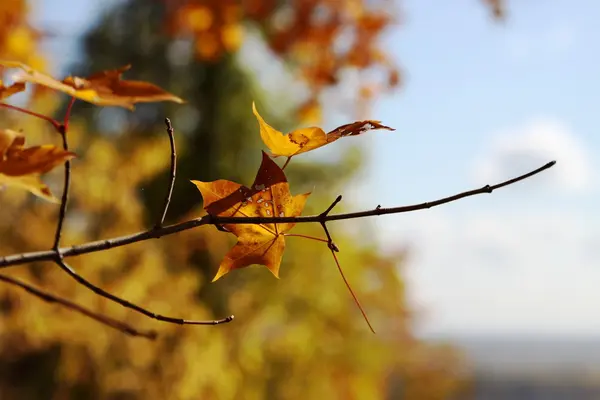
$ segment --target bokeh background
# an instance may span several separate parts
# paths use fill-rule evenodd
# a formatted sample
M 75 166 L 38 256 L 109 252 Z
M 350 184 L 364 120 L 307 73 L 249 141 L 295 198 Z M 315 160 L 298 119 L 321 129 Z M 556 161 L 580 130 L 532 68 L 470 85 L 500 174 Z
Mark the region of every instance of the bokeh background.
M 235 239 L 210 227 L 69 260 L 79 273 L 107 290 L 162 314 L 197 319 L 237 315 L 233 323 L 215 327 L 184 327 L 162 324 L 106 301 L 78 285 L 49 262 L 9 269 L 8 273 L 140 327 L 157 329 L 161 337 L 155 343 L 131 338 L 9 287 L 0 287 L 0 399 L 72 398 L 157 399 L 341 399 L 598 398 L 600 365 L 599 272 L 598 190 L 595 159 L 600 147 L 594 132 L 593 106 L 598 104 L 598 29 L 595 25 L 600 3 L 557 0 L 543 2 L 334 0 L 289 1 L 163 0 L 9 0 L 0 4 L 0 56 L 61 76 L 82 75 L 131 63 L 127 78 L 151 81 L 188 100 L 186 105 L 159 103 L 138 106 L 134 112 L 75 103 L 69 142 L 79 156 L 73 164 L 72 194 L 63 244 L 73 244 L 135 232 L 152 226 L 160 209 L 168 177 L 169 149 L 162 119 L 168 115 L 175 125 L 179 156 L 178 175 L 168 223 L 202 216 L 202 198 L 188 179 L 251 182 L 260 161 L 261 144 L 250 104 L 255 100 L 265 119 L 282 131 L 317 123 L 327 130 L 360 118 L 376 119 L 397 129 L 396 133 L 375 132 L 348 139 L 293 160 L 286 171 L 294 193 L 313 190 L 305 214 L 319 213 L 339 194 L 345 196 L 337 211 L 417 203 L 508 178 L 556 159 L 558 166 L 540 176 L 494 193 L 422 212 L 331 224 L 342 265 L 379 334 L 371 335 L 345 288 L 327 249 L 320 243 L 289 239 L 279 281 L 259 266 L 236 271 L 211 285 L 218 263 Z M 56 223 L 57 207 L 10 188 L 0 192 L 0 252 L 7 254 L 50 248 Z M 40 121 L 2 110 L 3 128 L 22 129 L 29 143 L 60 142 L 54 133 Z M 62 115 L 65 97 L 42 90 L 15 98 L 38 112 Z M 57 193 L 61 188 L 60 170 L 45 179 Z M 299 233 L 322 235 L 318 226 L 297 226 Z

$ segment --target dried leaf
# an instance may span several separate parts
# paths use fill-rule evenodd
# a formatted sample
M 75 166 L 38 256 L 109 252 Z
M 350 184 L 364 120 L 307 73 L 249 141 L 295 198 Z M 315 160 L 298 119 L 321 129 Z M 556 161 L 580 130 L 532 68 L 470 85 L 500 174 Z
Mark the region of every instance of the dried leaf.
M 192 181 L 200 191 L 203 197 L 205 210 L 211 215 L 245 217 L 284 217 L 299 216 L 310 193 L 292 196 L 285 175 L 281 169 L 267 154 L 263 152 L 263 159 L 253 185 L 249 188 L 227 180 L 219 180 L 211 182 Z M 284 234 L 294 227 L 295 223 L 282 223 L 276 224 L 264 223 L 262 224 L 225 224 L 224 228 L 238 237 L 237 243 L 227 254 L 221 263 L 213 282 L 232 270 L 255 264 L 265 265 L 278 278 L 280 265 L 285 246 Z
M 35 70 L 24 64 L 10 61 L 0 61 L 0 65 L 10 68 L 18 68 L 23 71 L 13 78 L 18 82 L 28 82 L 44 86 L 62 92 L 79 99 L 101 106 L 117 106 L 132 109 L 136 103 L 148 102 L 171 101 L 178 103 L 184 103 L 182 99 L 170 93 L 151 83 L 142 81 L 126 80 L 121 79 L 121 74 L 130 69 L 130 65 L 125 66 L 118 69 L 103 71 L 85 78 L 69 76 L 61 82 L 49 76 Z
M 14 131 L 8 129 L 0 130 L 0 184 L 3 185 L 21 187 L 40 197 L 52 202 L 58 202 L 49 189 L 40 179 L 40 175 L 48 172 L 55 167 L 74 157 L 74 153 L 63 150 L 53 145 L 46 145 L 24 148 L 25 138 Z
M 0 100 L 7 98 L 12 95 L 20 92 L 24 90 L 25 90 L 25 84 L 21 82 L 18 82 L 13 84 L 9 86 L 5 86 L 3 81 L 1 79 L 0 82 Z
M 326 145 L 346 136 L 355 136 L 371 130 L 383 129 L 392 131 L 396 129 L 383 125 L 378 121 L 367 120 L 363 121 L 359 121 L 341 126 L 328 133 L 317 127 L 302 128 L 291 132 L 285 135 L 272 127 L 261 117 L 253 102 L 253 111 L 259 123 L 261 137 L 266 146 L 270 149 L 274 157 L 283 156 L 291 157 Z

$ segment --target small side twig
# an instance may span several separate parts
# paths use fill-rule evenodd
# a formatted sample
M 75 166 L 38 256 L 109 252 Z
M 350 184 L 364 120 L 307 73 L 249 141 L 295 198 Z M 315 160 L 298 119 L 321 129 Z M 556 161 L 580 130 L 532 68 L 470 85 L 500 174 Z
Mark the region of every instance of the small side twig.
M 39 298 L 50 303 L 55 303 L 82 314 L 99 322 L 105 325 L 113 328 L 130 335 L 142 337 L 152 340 L 156 339 L 157 334 L 154 330 L 146 331 L 139 330 L 125 323 L 92 311 L 86 308 L 68 300 L 48 292 L 42 290 L 12 277 L 0 274 L 0 280 L 19 287 Z
M 156 224 L 155 229 L 162 227 L 167 214 L 171 199 L 174 185 L 176 177 L 176 151 L 174 135 L 174 130 L 172 126 L 171 122 L 169 118 L 165 118 L 165 122 L 170 143 L 171 152 L 170 161 L 170 180 L 167 192 L 162 209 L 162 211 L 159 222 Z
M 71 180 L 71 161 L 67 160 L 64 165 L 64 175 L 63 190 L 61 200 L 57 225 L 53 247 L 53 250 L 58 253 L 64 222 L 66 216 Z M 76 99 L 72 97 L 67 107 L 63 124 L 59 125 L 57 129 L 62 139 L 63 150 L 69 151 L 69 148 L 67 135 L 71 110 Z
M 112 294 L 104 290 L 90 282 L 77 273 L 75 270 L 65 263 L 62 257 L 57 257 L 54 262 L 65 272 L 79 283 L 99 295 L 117 303 L 124 307 L 131 309 L 158 321 L 182 325 L 217 325 L 227 323 L 233 321 L 234 317 L 233 315 L 217 320 L 187 320 L 178 318 L 174 318 L 157 314 L 119 297 Z

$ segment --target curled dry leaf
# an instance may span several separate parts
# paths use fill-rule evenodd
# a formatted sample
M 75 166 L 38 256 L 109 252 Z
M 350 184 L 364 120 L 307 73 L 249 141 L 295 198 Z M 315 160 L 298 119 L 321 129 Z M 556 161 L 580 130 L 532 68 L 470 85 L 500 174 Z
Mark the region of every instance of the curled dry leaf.
M 285 135 L 281 132 L 275 129 L 265 122 L 258 112 L 253 102 L 253 111 L 259 123 L 261 137 L 266 146 L 270 149 L 274 157 L 282 156 L 291 157 L 318 148 L 335 141 L 342 137 L 359 135 L 368 131 L 382 129 L 393 131 L 393 128 L 383 125 L 378 121 L 369 120 L 359 121 L 341 126 L 328 133 L 317 127 L 302 128 L 291 132 Z
M 55 167 L 74 157 L 74 153 L 63 150 L 53 145 L 46 145 L 24 148 L 25 138 L 14 131 L 8 129 L 0 130 L 0 185 L 15 186 L 23 188 L 40 197 L 52 202 L 59 202 L 52 194 L 49 189 L 40 179 L 40 175 L 48 172 Z
M 211 182 L 192 181 L 200 191 L 203 197 L 205 210 L 211 215 L 217 216 L 248 217 L 285 217 L 300 216 L 310 193 L 292 196 L 289 189 L 289 185 L 283 171 L 264 151 L 261 165 L 251 188 L 226 180 L 219 180 Z M 282 223 L 276 224 L 264 223 L 262 224 L 225 224 L 224 228 L 238 237 L 237 243 L 227 254 L 221 263 L 213 282 L 232 270 L 255 264 L 265 265 L 278 278 L 280 265 L 285 246 L 284 234 L 294 227 L 295 223 Z
M 28 82 L 44 86 L 67 94 L 73 97 L 101 106 L 118 106 L 133 110 L 135 103 L 149 102 L 170 101 L 178 103 L 184 103 L 182 99 L 149 82 L 129 80 L 123 80 L 121 76 L 125 72 L 130 69 L 130 65 L 125 66 L 118 69 L 103 71 L 85 78 L 70 76 L 61 81 L 55 79 L 18 62 L 6 61 L 0 61 L 0 65 L 10 68 L 18 68 L 22 71 L 14 76 L 16 82 Z
M 25 84 L 21 82 L 18 82 L 13 84 L 9 86 L 5 86 L 3 81 L 1 79 L 0 82 L 0 100 L 7 98 L 12 95 L 20 92 L 24 90 L 25 88 Z

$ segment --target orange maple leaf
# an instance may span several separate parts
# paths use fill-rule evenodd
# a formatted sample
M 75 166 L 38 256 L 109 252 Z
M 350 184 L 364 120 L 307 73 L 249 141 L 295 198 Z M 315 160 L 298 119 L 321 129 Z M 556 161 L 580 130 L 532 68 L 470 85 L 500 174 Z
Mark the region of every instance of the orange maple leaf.
M 359 121 L 341 126 L 328 133 L 317 127 L 302 128 L 291 132 L 285 135 L 281 132 L 275 129 L 265 122 L 258 112 L 253 102 L 253 111 L 259 123 L 261 137 L 266 146 L 270 149 L 274 157 L 283 156 L 289 157 L 312 150 L 333 142 L 343 137 L 350 136 L 355 136 L 371 130 L 383 129 L 393 131 L 393 128 L 383 125 L 378 121 L 369 120 Z
M 40 197 L 52 202 L 59 202 L 52 194 L 49 189 L 40 179 L 40 175 L 48 172 L 55 167 L 74 157 L 74 153 L 63 150 L 53 145 L 46 145 L 24 148 L 25 138 L 14 131 L 8 129 L 0 130 L 0 185 L 15 186 L 23 188 Z
M 104 71 L 97 73 L 85 78 L 69 76 L 61 82 L 22 63 L 9 61 L 0 61 L 0 65 L 10 68 L 18 68 L 23 70 L 13 78 L 17 82 L 28 82 L 44 86 L 67 94 L 73 97 L 101 106 L 118 106 L 132 110 L 135 103 L 147 102 L 170 101 L 178 103 L 184 103 L 182 99 L 149 82 L 129 80 L 124 80 L 120 77 L 124 72 L 130 69 L 130 65 L 125 66 L 117 69 Z
M 289 185 L 283 171 L 264 151 L 261 165 L 251 188 L 226 180 L 219 180 L 211 182 L 192 181 L 200 191 L 204 200 L 204 208 L 211 215 L 245 217 L 284 217 L 299 216 L 310 193 L 292 196 L 289 189 Z M 285 246 L 284 234 L 294 227 L 295 223 L 262 224 L 225 224 L 224 228 L 238 237 L 237 243 L 227 254 L 221 263 L 213 282 L 232 270 L 255 264 L 265 265 L 278 278 L 280 265 Z
M 21 82 L 18 82 L 13 84 L 9 86 L 5 86 L 3 81 L 1 79 L 0 81 L 0 100 L 2 100 L 12 95 L 22 91 L 25 89 L 25 84 Z

